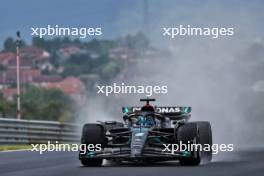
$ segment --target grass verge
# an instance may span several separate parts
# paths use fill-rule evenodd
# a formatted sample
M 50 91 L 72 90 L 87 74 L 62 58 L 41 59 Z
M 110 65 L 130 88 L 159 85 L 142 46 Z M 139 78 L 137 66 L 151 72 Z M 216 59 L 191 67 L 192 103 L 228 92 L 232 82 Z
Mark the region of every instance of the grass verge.
M 0 145 L 0 151 L 15 150 L 16 150 L 31 149 L 31 145 Z

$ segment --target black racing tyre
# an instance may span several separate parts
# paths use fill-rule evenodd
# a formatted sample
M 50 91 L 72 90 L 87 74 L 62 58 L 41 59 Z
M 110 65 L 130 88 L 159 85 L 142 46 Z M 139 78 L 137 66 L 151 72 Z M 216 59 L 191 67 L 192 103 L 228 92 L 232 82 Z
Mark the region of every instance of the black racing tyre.
M 105 142 L 105 131 L 103 126 L 99 124 L 85 124 L 83 127 L 81 141 L 82 144 L 86 144 L 87 145 L 92 144 L 96 145 L 97 144 L 101 144 L 102 149 L 103 149 Z M 81 163 L 85 166 L 101 166 L 103 161 L 103 159 L 93 158 L 88 158 L 80 157 Z
M 199 132 L 200 144 L 201 144 L 203 145 L 203 149 L 201 153 L 201 161 L 204 165 L 212 160 L 212 132 L 210 123 L 206 121 L 200 121 L 195 123 L 199 126 L 198 127 Z
M 105 136 L 104 127 L 102 125 L 98 124 L 85 124 L 83 127 L 81 140 L 82 144 L 99 144 L 103 145 L 105 140 Z
M 103 160 L 101 159 L 83 159 L 85 158 L 81 159 L 81 162 L 83 166 L 90 167 L 97 167 L 102 166 Z
M 180 126 L 177 132 L 177 138 L 180 143 L 181 140 L 182 144 L 188 144 L 195 139 L 197 144 L 198 142 L 199 144 L 199 138 L 198 125 L 195 123 L 187 123 L 181 126 Z M 188 151 L 192 153 L 192 157 L 183 157 L 179 158 L 179 161 L 181 165 L 186 166 L 192 166 L 199 165 L 201 160 L 200 156 L 200 152 L 198 151 Z

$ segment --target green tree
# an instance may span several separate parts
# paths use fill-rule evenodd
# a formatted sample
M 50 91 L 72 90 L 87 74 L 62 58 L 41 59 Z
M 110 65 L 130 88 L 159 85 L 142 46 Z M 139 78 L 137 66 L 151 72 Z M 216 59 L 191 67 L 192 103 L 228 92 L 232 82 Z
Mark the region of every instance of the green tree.
M 73 100 L 72 100 L 66 95 L 64 93 L 57 89 L 49 89 L 49 90 L 41 88 L 38 88 L 31 86 L 26 90 L 26 92 L 22 94 L 21 99 L 22 114 L 23 118 L 29 119 L 40 120 L 68 121 L 72 119 L 74 115 L 74 109 L 75 109 Z M 69 114 L 66 117 L 65 114 Z
M 111 61 L 106 64 L 102 65 L 100 70 L 100 74 L 103 79 L 103 81 L 109 82 L 107 81 L 109 81 L 113 78 L 120 72 L 121 68 L 121 64 L 116 61 Z
M 16 44 L 12 37 L 8 37 L 4 42 L 4 51 L 8 51 L 15 52 L 16 48 Z
M 143 50 L 148 48 L 149 46 L 149 41 L 147 37 L 141 32 L 139 32 L 134 35 L 127 35 L 126 37 L 119 39 L 119 42 L 121 46 L 126 47 L 133 49 L 138 49 Z
M 109 50 L 113 48 L 118 46 L 118 42 L 117 42 L 113 40 L 100 40 L 94 39 L 89 42 L 85 43 L 86 48 L 91 51 L 102 54 L 102 55 L 107 54 Z
M 4 97 L 2 93 L 0 93 L 0 116 L 5 117 L 14 117 L 16 114 L 16 104 L 13 102 L 7 101 Z
M 16 42 L 12 37 L 8 37 L 4 42 L 4 51 L 9 52 L 15 52 L 16 50 Z M 21 47 L 25 47 L 26 45 L 26 43 L 22 40 L 21 39 L 20 46 Z
M 34 37 L 32 39 L 32 45 L 37 47 L 44 48 L 46 47 L 46 42 L 44 38 Z

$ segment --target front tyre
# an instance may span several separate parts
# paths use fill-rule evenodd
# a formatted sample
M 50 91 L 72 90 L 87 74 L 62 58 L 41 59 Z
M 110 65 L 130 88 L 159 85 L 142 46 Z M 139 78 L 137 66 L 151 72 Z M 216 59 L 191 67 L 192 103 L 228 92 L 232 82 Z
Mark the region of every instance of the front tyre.
M 82 144 L 86 144 L 87 145 L 91 144 L 98 145 L 96 144 L 101 144 L 102 149 L 103 149 L 105 142 L 105 131 L 103 126 L 99 124 L 85 124 L 83 127 L 81 141 Z M 101 166 L 103 162 L 103 159 L 93 158 L 87 158 L 86 153 L 85 154 L 81 154 L 80 152 L 79 157 L 81 162 L 83 166 Z
M 200 143 L 201 145 L 202 143 L 203 149 L 201 153 L 201 162 L 204 164 L 209 163 L 212 159 L 212 132 L 210 123 L 205 121 L 200 121 L 195 123 L 198 125 L 199 133 Z
M 103 160 L 101 159 L 88 159 L 85 158 L 81 159 L 81 162 L 83 166 L 90 167 L 97 167 L 102 166 Z
M 199 143 L 199 138 L 198 125 L 195 123 L 187 123 L 179 127 L 177 135 L 177 138 L 180 143 L 181 140 L 182 144 L 190 145 L 190 142 L 197 141 L 194 143 Z M 199 149 L 198 151 L 187 151 L 192 154 L 191 155 L 190 157 L 183 157 L 179 158 L 180 165 L 187 166 L 192 166 L 199 165 L 201 160 Z

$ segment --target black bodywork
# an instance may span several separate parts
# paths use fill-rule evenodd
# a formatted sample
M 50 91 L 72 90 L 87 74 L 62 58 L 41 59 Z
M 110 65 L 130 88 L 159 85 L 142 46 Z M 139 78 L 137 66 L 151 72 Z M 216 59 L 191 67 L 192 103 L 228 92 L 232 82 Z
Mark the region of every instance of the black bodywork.
M 141 107 L 122 107 L 124 123 L 112 121 L 108 122 L 101 122 L 98 124 L 92 124 L 98 127 L 96 128 L 100 128 L 104 139 L 100 141 L 102 145 L 102 151 L 88 152 L 85 154 L 80 154 L 79 158 L 81 161 L 101 159 L 107 159 L 115 161 L 130 161 L 135 162 L 158 161 L 177 160 L 179 159 L 191 161 L 193 159 L 199 164 L 201 160 L 201 154 L 199 151 L 195 152 L 184 150 L 186 151 L 172 151 L 164 150 L 166 144 L 177 144 L 183 139 L 182 135 L 179 135 L 179 130 L 182 131 L 187 130 L 181 128 L 187 124 L 190 117 L 191 107 L 155 107 L 150 105 L 149 102 L 155 99 L 141 99 L 141 101 L 146 101 L 145 105 Z M 83 130 L 82 143 L 86 143 L 94 137 L 89 138 L 89 133 L 84 129 L 91 129 L 91 124 L 85 124 Z M 197 141 L 198 135 L 192 135 L 188 126 L 187 133 L 184 132 L 190 142 L 195 144 Z M 184 162 L 188 164 L 193 162 Z M 194 166 L 198 164 L 190 164 Z M 190 138 L 188 136 L 190 132 Z

